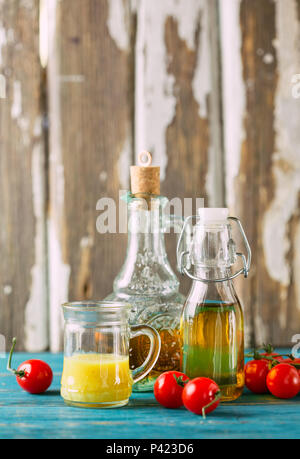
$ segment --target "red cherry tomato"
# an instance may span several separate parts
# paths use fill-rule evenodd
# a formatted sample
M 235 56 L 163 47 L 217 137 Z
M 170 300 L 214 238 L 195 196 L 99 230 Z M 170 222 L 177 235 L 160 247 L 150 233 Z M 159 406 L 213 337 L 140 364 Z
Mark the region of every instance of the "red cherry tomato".
M 300 364 L 300 358 L 295 358 L 294 360 L 290 359 L 286 359 L 282 362 L 285 363 L 292 364 L 296 364 L 298 367 Z M 300 377 L 300 368 L 296 368 L 298 372 L 298 373 Z
M 205 415 L 215 410 L 219 405 L 221 396 L 220 389 L 216 383 L 212 380 L 208 378 L 203 377 L 199 377 L 190 381 L 184 388 L 182 396 L 183 403 L 186 408 L 190 411 L 198 415 L 202 414 L 204 418 Z
M 289 399 L 295 397 L 299 393 L 300 389 L 300 377 L 298 371 L 294 367 L 287 363 L 281 363 L 270 370 L 267 377 L 267 386 L 270 392 L 275 396 L 279 398 L 285 399 Z
M 7 369 L 15 375 L 18 383 L 24 390 L 32 394 L 39 394 L 45 392 L 50 386 L 52 382 L 53 378 L 53 374 L 50 366 L 46 363 L 40 360 L 29 360 L 23 363 L 19 366 L 17 370 L 11 369 L 11 363 L 12 357 L 16 343 L 16 338 L 14 338 L 12 343 L 12 347 L 9 356 L 7 367 Z
M 255 393 L 260 394 L 267 393 L 268 391 L 266 380 L 268 374 L 270 370 L 269 367 L 269 361 L 263 359 L 261 360 L 253 360 L 249 362 L 245 365 L 245 383 L 248 389 Z
M 40 360 L 28 360 L 20 365 L 17 370 L 16 377 L 18 384 L 26 391 L 32 394 L 39 394 L 45 392 L 50 386 L 52 382 L 53 378 L 53 374 L 50 366 L 46 363 Z
M 290 359 L 292 358 L 286 358 L 288 359 L 284 359 L 284 363 L 289 363 L 289 364 L 293 363 L 299 365 L 300 365 L 300 358 Z
M 157 401 L 163 406 L 167 408 L 178 408 L 183 405 L 182 398 L 182 394 L 184 387 L 185 383 L 189 382 L 189 378 L 183 373 L 176 371 L 169 371 L 160 375 L 156 381 L 154 387 L 154 394 Z

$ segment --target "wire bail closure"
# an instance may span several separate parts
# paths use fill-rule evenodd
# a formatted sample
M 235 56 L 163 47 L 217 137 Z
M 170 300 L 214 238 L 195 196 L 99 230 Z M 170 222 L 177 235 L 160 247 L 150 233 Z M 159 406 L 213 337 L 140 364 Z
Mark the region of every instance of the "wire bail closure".
M 246 279 L 249 274 L 251 263 L 252 254 L 251 249 L 244 230 L 241 222 L 238 218 L 234 217 L 230 217 L 227 219 L 236 223 L 242 236 L 247 252 L 247 258 L 242 252 L 237 252 L 236 255 L 243 259 L 243 268 L 238 271 L 234 274 L 228 277 L 216 279 L 205 279 L 194 276 L 187 267 L 186 263 L 185 261 L 190 254 L 190 251 L 180 251 L 181 244 L 183 239 L 184 233 L 189 222 L 194 218 L 199 219 L 199 216 L 190 216 L 185 220 L 177 245 L 177 259 L 179 272 L 183 275 L 185 274 L 194 281 L 198 281 L 206 283 L 219 283 L 235 279 L 240 275 L 243 274 Z

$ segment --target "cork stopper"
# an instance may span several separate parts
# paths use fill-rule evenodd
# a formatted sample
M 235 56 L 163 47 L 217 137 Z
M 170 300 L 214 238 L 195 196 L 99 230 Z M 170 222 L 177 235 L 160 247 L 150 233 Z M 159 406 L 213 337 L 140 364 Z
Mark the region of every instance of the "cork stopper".
M 131 190 L 133 195 L 142 194 L 160 195 L 160 167 L 151 166 L 152 162 L 152 156 L 149 152 L 145 151 L 140 153 L 138 157 L 138 166 L 131 166 Z

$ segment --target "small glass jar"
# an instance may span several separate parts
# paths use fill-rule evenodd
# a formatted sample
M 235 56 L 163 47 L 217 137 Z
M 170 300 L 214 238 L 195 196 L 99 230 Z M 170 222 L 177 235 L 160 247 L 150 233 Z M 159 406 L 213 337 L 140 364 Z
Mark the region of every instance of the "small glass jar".
M 129 326 L 128 321 L 131 306 L 125 303 L 104 301 L 106 302 L 88 302 L 68 303 L 63 305 L 63 310 L 65 322 L 64 343 L 64 365 L 61 384 L 61 395 L 66 403 L 73 406 L 99 408 L 119 407 L 127 404 L 132 391 L 132 385 L 146 376 L 152 370 L 159 356 L 161 344 L 158 332 L 150 326 L 145 325 Z M 129 340 L 142 335 L 146 335 L 150 341 L 150 350 L 143 363 L 131 373 L 129 366 Z

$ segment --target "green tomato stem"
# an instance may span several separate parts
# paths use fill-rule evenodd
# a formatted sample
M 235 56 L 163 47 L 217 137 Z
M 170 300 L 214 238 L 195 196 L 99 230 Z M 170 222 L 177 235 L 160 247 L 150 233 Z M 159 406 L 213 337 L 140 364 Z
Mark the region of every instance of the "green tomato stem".
M 202 408 L 202 415 L 203 419 L 206 419 L 206 415 L 205 411 L 219 400 L 221 399 L 221 391 L 217 391 L 219 392 L 216 392 L 215 397 L 210 403 Z
M 15 375 L 19 377 L 21 377 L 25 376 L 25 372 L 23 371 L 18 371 L 14 369 L 11 368 L 11 364 L 13 353 L 15 348 L 16 342 L 17 341 L 15 337 L 14 337 L 12 341 L 12 346 L 9 355 L 7 366 L 7 370 L 11 372 Z
M 183 377 L 182 375 L 178 377 L 174 374 L 173 375 L 176 382 L 180 387 L 184 388 L 185 386 L 189 381 L 190 380 L 183 381 Z

